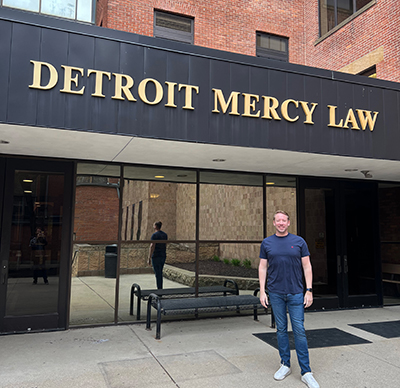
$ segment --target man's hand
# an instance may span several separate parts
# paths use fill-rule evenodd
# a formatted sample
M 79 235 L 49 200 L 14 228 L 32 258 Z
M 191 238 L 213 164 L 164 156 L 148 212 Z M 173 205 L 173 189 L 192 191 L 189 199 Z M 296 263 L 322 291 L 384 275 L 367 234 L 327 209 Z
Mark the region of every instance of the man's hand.
M 263 307 L 268 308 L 268 298 L 267 294 L 263 291 L 262 293 L 260 290 L 260 303 L 261 303 Z
M 148 260 L 148 265 L 151 266 L 151 257 L 149 257 Z
M 304 307 L 307 308 L 311 306 L 313 302 L 313 293 L 307 290 L 304 296 Z

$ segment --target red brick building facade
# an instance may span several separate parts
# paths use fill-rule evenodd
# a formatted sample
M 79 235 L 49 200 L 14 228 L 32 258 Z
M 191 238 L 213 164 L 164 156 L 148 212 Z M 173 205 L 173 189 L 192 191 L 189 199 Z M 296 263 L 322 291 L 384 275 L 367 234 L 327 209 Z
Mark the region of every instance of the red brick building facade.
M 256 32 L 262 32 L 288 38 L 289 44 L 289 62 L 309 66 L 358 74 L 376 65 L 377 78 L 398 82 L 400 78 L 398 67 L 400 60 L 399 40 L 400 26 L 398 22 L 400 14 L 400 3 L 396 0 L 356 0 L 357 11 L 345 20 L 322 36 L 320 36 L 320 8 L 325 0 L 275 0 L 267 1 L 253 0 L 249 1 L 239 0 L 226 1 L 212 0 L 173 1 L 169 0 L 117 0 L 113 1 L 98 0 L 96 24 L 105 27 L 153 37 L 154 11 L 158 10 L 194 18 L 194 44 L 200 46 L 254 56 L 256 52 Z

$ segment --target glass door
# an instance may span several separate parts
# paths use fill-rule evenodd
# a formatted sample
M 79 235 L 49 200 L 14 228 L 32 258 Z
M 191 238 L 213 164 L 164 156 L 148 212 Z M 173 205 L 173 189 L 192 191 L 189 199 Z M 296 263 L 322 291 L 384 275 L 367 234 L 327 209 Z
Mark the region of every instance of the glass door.
M 1 252 L 0 311 L 0 332 L 20 332 L 62 328 L 66 328 L 68 276 L 69 268 L 70 225 L 72 181 L 72 164 L 65 163 L 10 159 L 6 161 L 5 172 L 1 243 Z
M 305 239 L 309 246 L 313 268 L 314 282 L 314 307 L 318 309 L 325 308 L 356 307 L 381 304 L 379 293 L 379 261 L 378 242 L 377 191 L 376 184 L 368 182 L 353 182 L 304 179 L 300 179 L 299 191 L 300 207 L 300 233 Z

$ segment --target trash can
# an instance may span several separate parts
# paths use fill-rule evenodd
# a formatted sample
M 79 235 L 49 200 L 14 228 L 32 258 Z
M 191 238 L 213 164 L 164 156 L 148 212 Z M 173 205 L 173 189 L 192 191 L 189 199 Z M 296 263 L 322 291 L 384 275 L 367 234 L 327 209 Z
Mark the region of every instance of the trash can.
M 114 245 L 110 245 L 106 246 L 105 261 L 105 278 L 116 278 L 117 268 L 117 256 L 118 248 L 116 244 L 112 244 Z

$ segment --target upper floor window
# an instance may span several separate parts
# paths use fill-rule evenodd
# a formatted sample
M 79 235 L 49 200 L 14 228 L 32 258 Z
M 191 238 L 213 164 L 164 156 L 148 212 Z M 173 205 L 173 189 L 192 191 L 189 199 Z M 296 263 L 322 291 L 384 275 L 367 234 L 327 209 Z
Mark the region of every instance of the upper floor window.
M 1 5 L 13 8 L 59 17 L 92 23 L 94 22 L 94 0 L 0 0 Z
M 320 6 L 320 35 L 322 36 L 368 4 L 371 3 L 375 3 L 375 0 L 319 0 Z
M 193 18 L 167 13 L 159 11 L 155 11 L 154 16 L 154 37 L 162 38 L 193 44 L 194 42 L 193 24 L 194 24 Z
M 256 56 L 288 62 L 289 58 L 288 51 L 288 38 L 259 32 L 257 32 L 256 37 Z

